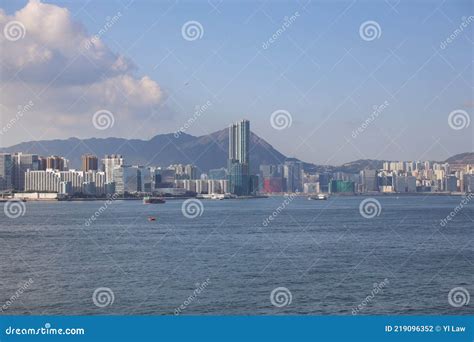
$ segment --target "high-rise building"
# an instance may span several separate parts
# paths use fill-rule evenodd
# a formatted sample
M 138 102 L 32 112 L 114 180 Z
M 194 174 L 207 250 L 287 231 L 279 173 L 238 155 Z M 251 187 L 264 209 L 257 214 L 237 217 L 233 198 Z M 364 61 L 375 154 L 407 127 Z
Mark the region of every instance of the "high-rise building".
M 25 174 L 27 170 L 38 170 L 39 162 L 38 155 L 32 154 L 17 153 L 12 156 L 13 167 L 12 180 L 13 188 L 16 190 L 23 191 L 25 188 Z
M 234 160 L 240 163 L 249 165 L 249 155 L 250 133 L 250 122 L 247 120 L 243 120 L 231 125 L 229 128 L 229 159 Z
M 377 171 L 375 170 L 362 170 L 360 173 L 360 178 L 364 193 L 365 192 L 371 192 L 378 191 L 377 176 Z
M 0 191 L 11 190 L 13 189 L 12 178 L 13 168 L 12 157 L 10 154 L 4 153 L 0 153 Z
M 120 194 L 131 193 L 135 193 L 141 191 L 141 173 L 138 167 L 131 166 L 127 165 L 118 165 L 113 170 L 113 178 L 115 185 L 115 189 L 116 193 Z
M 219 169 L 210 169 L 209 171 L 208 178 L 212 180 L 225 180 L 226 178 L 226 170 L 225 168 L 221 168 Z
M 302 191 L 303 185 L 302 186 L 303 172 L 303 166 L 302 162 L 298 161 L 286 161 L 283 167 L 283 174 L 286 183 L 286 187 L 285 191 L 291 192 Z
M 114 182 L 114 170 L 115 168 L 124 164 L 124 161 L 121 155 L 106 155 L 104 159 L 103 158 L 104 169 L 106 177 L 106 183 L 110 183 Z
M 249 153 L 250 137 L 250 122 L 247 120 L 243 120 L 231 125 L 229 128 L 229 148 L 228 171 L 229 189 L 231 193 L 238 195 L 250 195 L 252 189 L 250 179 Z
M 91 171 L 97 171 L 98 169 L 98 160 L 97 156 L 89 154 L 85 155 L 82 155 L 82 171 L 86 172 Z
M 61 171 L 65 171 L 67 168 L 67 160 L 64 158 L 60 156 L 50 156 L 46 158 L 46 169 L 51 169 Z

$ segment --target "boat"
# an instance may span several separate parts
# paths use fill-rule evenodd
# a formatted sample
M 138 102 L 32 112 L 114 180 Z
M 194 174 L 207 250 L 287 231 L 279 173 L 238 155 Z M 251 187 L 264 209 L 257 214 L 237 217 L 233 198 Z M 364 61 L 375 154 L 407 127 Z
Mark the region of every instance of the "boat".
M 327 200 L 328 198 L 328 196 L 324 194 L 317 194 L 319 195 L 313 196 L 308 197 L 308 200 Z
M 150 216 L 148 217 L 148 221 L 153 222 L 151 221 L 156 221 L 156 217 Z
M 167 202 L 162 198 L 160 197 L 153 197 L 147 196 L 143 198 L 143 204 L 159 204 Z

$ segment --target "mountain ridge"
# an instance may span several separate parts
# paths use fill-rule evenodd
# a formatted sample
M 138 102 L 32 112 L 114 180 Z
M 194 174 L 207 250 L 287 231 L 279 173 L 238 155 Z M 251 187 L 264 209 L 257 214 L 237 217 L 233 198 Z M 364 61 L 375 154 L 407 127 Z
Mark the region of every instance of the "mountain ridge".
M 127 164 L 140 165 L 161 165 L 165 166 L 177 163 L 191 163 L 196 165 L 202 173 L 212 169 L 226 167 L 228 146 L 228 129 L 223 129 L 206 135 L 195 136 L 182 132 L 177 136 L 173 133 L 158 134 L 147 140 L 112 137 L 104 138 L 88 138 L 82 139 L 75 137 L 48 140 L 23 142 L 9 147 L 0 148 L 0 152 L 18 152 L 33 153 L 46 156 L 53 155 L 60 155 L 70 160 L 71 168 L 80 168 L 82 155 L 88 153 L 96 154 L 100 159 L 107 154 L 119 154 L 123 155 Z M 250 162 L 253 172 L 257 171 L 259 164 L 279 164 L 289 160 L 299 160 L 295 158 L 285 156 L 264 139 L 251 132 L 251 143 Z M 303 162 L 305 170 L 319 172 L 339 172 L 355 173 L 364 169 L 381 169 L 385 160 L 360 159 L 337 166 L 329 165 L 319 165 L 311 163 Z M 458 165 L 469 164 L 474 164 L 474 152 L 465 152 L 450 157 L 445 162 Z

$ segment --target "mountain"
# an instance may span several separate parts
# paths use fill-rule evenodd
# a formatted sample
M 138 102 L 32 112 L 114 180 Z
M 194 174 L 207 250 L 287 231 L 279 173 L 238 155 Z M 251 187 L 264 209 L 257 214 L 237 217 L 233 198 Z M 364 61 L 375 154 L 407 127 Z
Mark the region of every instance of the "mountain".
M 7 148 L 0 148 L 0 152 L 18 152 L 33 153 L 45 156 L 54 155 L 60 155 L 70 160 L 72 168 L 80 168 L 82 155 L 88 153 L 95 154 L 101 158 L 107 154 L 119 154 L 123 155 L 127 164 L 138 165 L 160 165 L 165 166 L 177 163 L 189 163 L 194 164 L 203 172 L 216 168 L 226 167 L 228 155 L 228 130 L 224 129 L 207 135 L 196 137 L 182 132 L 177 138 L 174 134 L 159 134 L 149 140 L 114 138 L 107 138 L 99 139 L 95 138 L 85 139 L 71 138 L 64 140 L 52 140 L 24 142 Z M 252 171 L 256 172 L 260 164 L 280 164 L 287 160 L 295 161 L 298 159 L 287 157 L 275 149 L 268 142 L 251 132 L 251 147 L 250 160 Z M 381 169 L 384 161 L 365 159 L 355 161 L 338 166 L 324 165 L 317 165 L 309 163 L 303 163 L 305 171 L 322 172 L 337 172 L 356 173 L 364 169 Z M 448 164 L 457 165 L 474 164 L 474 152 L 469 152 L 456 155 L 446 160 Z
M 176 163 L 189 163 L 194 164 L 203 172 L 215 168 L 226 167 L 228 155 L 228 130 L 224 129 L 208 135 L 197 137 L 183 133 L 177 137 L 173 134 L 163 134 L 157 135 L 149 140 L 114 138 L 107 138 L 99 139 L 95 138 L 85 139 L 71 138 L 64 140 L 50 140 L 25 142 L 6 148 L 0 148 L 1 152 L 16 152 L 33 153 L 45 156 L 54 155 L 59 155 L 69 159 L 71 168 L 81 168 L 81 156 L 88 153 L 95 154 L 101 158 L 107 154 L 122 154 L 127 164 L 138 165 L 168 165 Z M 267 142 L 251 132 L 251 143 L 250 162 L 254 172 L 262 164 L 278 164 L 283 162 L 288 158 L 275 149 Z
M 451 164 L 459 164 L 463 165 L 470 164 L 474 165 L 474 152 L 468 152 L 466 153 L 458 154 L 447 159 L 445 162 Z

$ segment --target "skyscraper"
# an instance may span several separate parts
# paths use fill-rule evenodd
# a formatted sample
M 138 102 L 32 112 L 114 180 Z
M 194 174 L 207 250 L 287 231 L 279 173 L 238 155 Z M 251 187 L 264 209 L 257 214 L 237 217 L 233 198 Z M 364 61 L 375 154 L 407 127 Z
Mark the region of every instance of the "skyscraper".
M 98 169 L 98 160 L 97 156 L 89 154 L 85 154 L 87 155 L 82 155 L 82 171 L 86 172 L 91 171 L 97 171 Z
M 249 161 L 250 129 L 250 122 L 247 120 L 243 120 L 231 125 L 229 128 L 229 148 L 228 171 L 229 189 L 231 193 L 238 195 L 248 195 L 252 192 Z
M 115 167 L 120 166 L 124 164 L 124 161 L 121 155 L 106 155 L 104 159 L 103 158 L 104 169 L 106 176 L 106 183 L 110 183 L 114 181 L 114 171 L 113 171 Z
M 12 188 L 12 168 L 13 170 L 12 158 L 10 154 L 2 153 L 0 153 L 0 191 L 9 190 L 13 189 Z
M 247 120 L 241 120 L 241 121 L 231 125 L 229 128 L 229 159 L 237 161 L 242 164 L 246 164 L 249 165 L 249 153 L 250 131 L 250 122 Z
M 38 155 L 32 154 L 17 153 L 12 156 L 13 167 L 12 180 L 14 189 L 18 190 L 23 191 L 25 187 L 25 172 L 28 170 L 38 170 L 39 164 Z
M 55 170 L 64 171 L 67 169 L 67 161 L 65 158 L 58 156 L 50 156 L 46 158 L 46 169 L 51 169 Z

